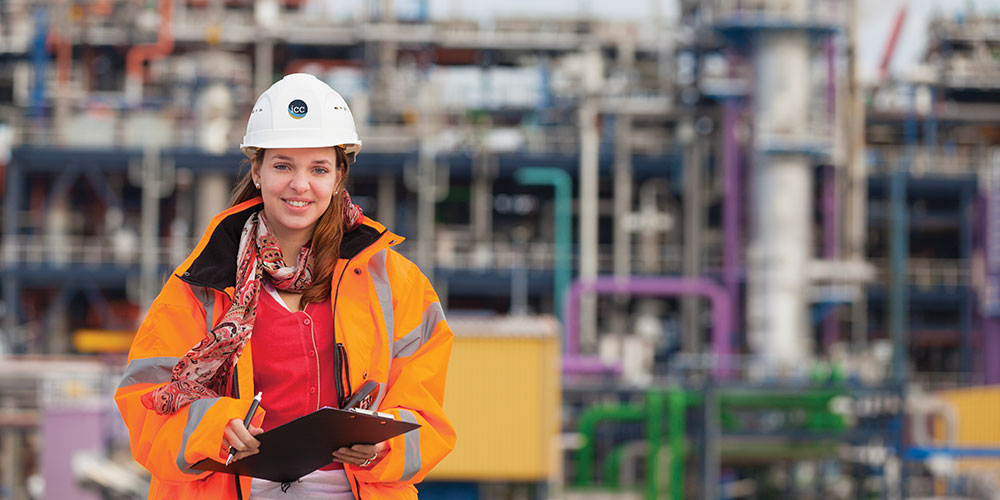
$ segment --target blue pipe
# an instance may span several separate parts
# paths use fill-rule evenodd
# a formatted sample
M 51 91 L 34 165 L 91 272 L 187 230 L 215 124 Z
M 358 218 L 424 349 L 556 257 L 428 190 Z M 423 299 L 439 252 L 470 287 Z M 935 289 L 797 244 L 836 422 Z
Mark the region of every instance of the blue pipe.
M 515 177 L 518 182 L 524 185 L 550 185 L 554 187 L 555 213 L 554 221 L 555 227 L 554 297 L 556 315 L 562 319 L 563 307 L 566 293 L 572 277 L 572 258 L 570 249 L 572 225 L 571 215 L 572 203 L 572 179 L 566 171 L 558 168 L 550 167 L 526 167 L 515 171 Z
M 49 60 L 46 45 L 48 26 L 48 11 L 42 7 L 35 10 L 35 35 L 33 39 L 31 51 L 31 58 L 34 68 L 34 80 L 31 92 L 31 108 L 28 115 L 35 117 L 40 117 L 44 115 L 44 107 L 46 103 L 46 93 L 47 69 Z
M 982 448 L 960 447 L 937 447 L 930 446 L 926 447 L 911 447 L 906 450 L 905 459 L 912 460 L 923 460 L 936 455 L 945 455 L 951 457 L 968 457 L 991 458 L 1000 458 L 1000 448 Z
M 918 141 L 917 121 L 914 115 L 914 90 L 912 85 L 909 90 L 909 101 L 906 108 L 904 123 L 904 133 L 905 153 L 902 163 L 895 168 L 891 174 L 889 198 L 890 206 L 890 241 L 891 281 L 889 297 L 889 331 L 893 344 L 892 371 L 894 379 L 897 383 L 902 383 L 906 377 L 906 362 L 908 355 L 907 328 L 908 304 L 906 272 L 909 242 L 908 237 L 909 227 L 907 203 L 907 185 L 909 170 Z

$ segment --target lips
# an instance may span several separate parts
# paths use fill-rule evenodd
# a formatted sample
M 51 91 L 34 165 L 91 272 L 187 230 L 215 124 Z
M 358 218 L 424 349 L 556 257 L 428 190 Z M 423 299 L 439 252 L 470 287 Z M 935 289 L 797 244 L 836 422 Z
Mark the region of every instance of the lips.
M 282 199 L 285 204 L 293 208 L 304 208 L 313 203 L 309 201 L 299 200 Z

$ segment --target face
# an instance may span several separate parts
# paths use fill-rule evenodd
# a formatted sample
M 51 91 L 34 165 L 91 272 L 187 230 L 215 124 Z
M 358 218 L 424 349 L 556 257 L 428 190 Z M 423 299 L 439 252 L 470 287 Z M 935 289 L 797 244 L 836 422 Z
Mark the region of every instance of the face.
M 301 148 L 269 149 L 265 151 L 262 163 L 254 165 L 252 172 L 254 182 L 260 185 L 265 212 L 270 227 L 280 242 L 293 242 L 300 245 L 310 238 L 314 227 L 331 202 L 331 198 L 338 189 L 341 173 L 336 163 L 335 151 L 333 147 L 319 148 Z

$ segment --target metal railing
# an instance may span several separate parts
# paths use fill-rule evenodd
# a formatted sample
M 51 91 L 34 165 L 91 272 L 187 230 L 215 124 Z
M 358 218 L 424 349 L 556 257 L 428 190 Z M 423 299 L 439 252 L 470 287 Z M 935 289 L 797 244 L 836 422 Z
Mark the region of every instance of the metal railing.
M 139 266 L 143 250 L 139 236 L 127 233 L 119 236 L 37 235 L 5 236 L 2 248 L 2 262 L 7 266 L 44 266 L 57 268 L 95 268 L 109 265 L 129 269 Z M 507 271 L 512 269 L 553 270 L 555 262 L 555 244 L 548 241 L 529 241 L 522 243 L 500 240 L 475 243 L 452 232 L 440 232 L 435 249 L 435 263 L 439 268 L 460 270 Z M 658 246 L 655 252 L 644 251 L 639 245 L 633 245 L 630 254 L 633 272 L 641 274 L 644 267 L 654 269 L 656 273 L 676 274 L 682 270 L 683 248 L 679 245 Z M 198 238 L 161 237 L 157 240 L 154 259 L 159 266 L 177 266 L 197 244 Z M 704 272 L 714 273 L 721 269 L 721 242 L 709 238 L 701 258 Z M 611 272 L 614 264 L 614 248 L 610 245 L 601 245 L 598 250 L 600 272 Z M 397 248 L 406 254 L 415 240 L 411 239 Z M 575 266 L 577 257 L 574 253 L 572 257 Z
M 702 12 L 702 22 L 709 25 L 737 20 L 743 22 L 754 20 L 762 23 L 773 24 L 841 25 L 847 21 L 847 3 L 841 0 L 806 0 L 800 1 L 778 0 L 711 0 Z
M 8 265 L 44 265 L 58 268 L 63 267 L 68 268 L 114 266 L 125 268 L 131 268 L 139 265 L 143 251 L 138 235 L 124 235 L 119 237 L 103 236 L 52 235 L 29 235 L 5 236 L 3 247 L 3 264 Z M 197 243 L 197 239 L 175 238 L 158 238 L 158 243 L 155 247 L 155 261 L 160 265 L 175 265 L 180 263 Z
M 867 146 L 868 159 L 868 171 L 872 174 L 888 174 L 900 167 L 903 162 L 910 161 L 909 169 L 910 175 L 938 175 L 955 176 L 975 174 L 986 168 L 990 165 L 988 149 L 967 147 L 948 151 L 940 147 L 916 146 Z
M 970 272 L 966 261 L 955 259 L 908 258 L 906 274 L 906 283 L 911 286 L 927 290 L 945 288 L 953 289 L 970 285 Z M 876 276 L 877 282 L 885 284 L 889 283 L 891 279 L 891 265 L 887 258 L 872 263 L 877 271 Z

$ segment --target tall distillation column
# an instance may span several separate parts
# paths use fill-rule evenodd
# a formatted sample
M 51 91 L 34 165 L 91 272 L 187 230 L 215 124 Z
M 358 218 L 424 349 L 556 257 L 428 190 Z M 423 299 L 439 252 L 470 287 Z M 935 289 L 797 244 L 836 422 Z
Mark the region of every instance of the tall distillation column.
M 803 363 L 810 353 L 807 314 L 809 283 L 807 273 L 810 251 L 812 169 L 806 145 L 808 141 L 810 89 L 810 38 L 805 29 L 761 29 L 756 32 L 754 51 L 755 156 L 751 179 L 752 198 L 748 280 L 748 333 L 751 350 L 761 357 L 769 370 L 784 370 Z M 773 14 L 782 17 L 804 18 L 807 0 L 791 0 L 783 3 L 781 11 Z

